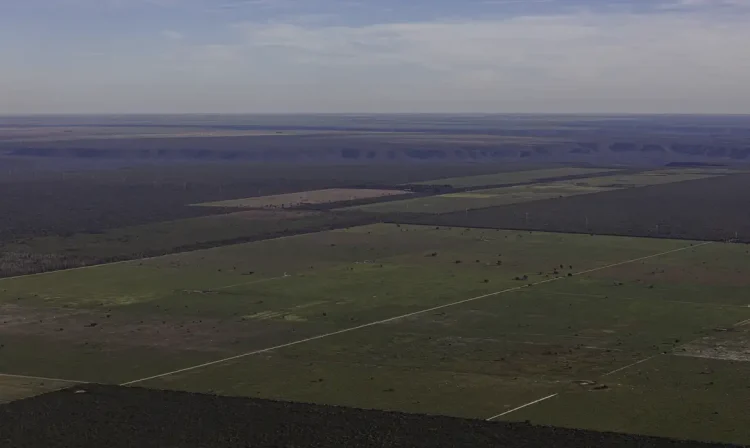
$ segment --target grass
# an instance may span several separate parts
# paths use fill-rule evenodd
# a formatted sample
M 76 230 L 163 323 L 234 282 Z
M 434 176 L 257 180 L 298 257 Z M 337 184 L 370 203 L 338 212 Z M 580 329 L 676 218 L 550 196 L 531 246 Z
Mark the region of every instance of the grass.
M 525 202 L 585 194 L 597 193 L 611 188 L 579 185 L 574 181 L 544 184 L 528 185 L 456 193 L 390 202 L 370 204 L 348 208 L 344 210 L 359 210 L 368 212 L 389 213 L 405 212 L 410 213 L 427 213 L 434 214 L 447 213 Z
M 559 396 L 502 417 L 546 423 L 726 441 L 750 442 L 746 429 L 731 429 L 743 416 L 744 390 L 728 397 L 729 390 L 737 389 L 745 364 L 722 360 L 694 358 L 693 340 L 708 348 L 721 344 L 739 351 L 746 339 L 736 331 L 719 334 L 740 344 L 728 344 L 716 333 L 750 317 L 744 293 L 749 282 L 746 246 L 727 244 L 700 245 L 687 241 L 390 225 L 380 224 L 185 253 L 145 260 L 0 281 L 0 316 L 15 323 L 0 328 L 0 372 L 114 383 L 126 382 L 288 343 L 285 347 L 139 383 L 143 386 L 480 418 L 488 418 L 550 394 Z M 680 429 L 678 415 L 695 420 L 715 416 L 718 429 Z M 703 390 L 695 369 L 710 364 L 716 387 Z M 607 384 L 606 391 L 578 384 L 582 379 Z M 610 376 L 606 374 L 652 356 L 658 357 Z M 374 325 L 366 324 L 413 313 L 418 314 Z M 684 383 L 690 394 L 678 396 Z
M 48 334 L 38 336 L 32 335 L 4 334 L 0 336 L 0 344 L 4 345 L 2 358 L 0 358 L 0 372 L 21 372 L 25 375 L 55 378 L 66 380 L 117 384 L 138 376 L 152 375 L 167 370 L 173 370 L 188 364 L 196 364 L 208 361 L 211 354 L 179 350 L 167 350 L 148 347 L 129 347 L 124 344 L 106 344 L 78 332 L 75 339 L 61 340 L 66 336 L 58 334 L 56 339 Z M 69 326 L 62 333 L 76 331 Z M 82 330 L 88 322 L 78 322 Z M 29 389 L 29 393 L 35 393 L 34 389 Z M 18 394 L 19 398 L 29 394 Z
M 347 208 L 343 210 L 357 210 L 381 213 L 396 213 L 400 212 L 438 214 L 506 205 L 589 194 L 628 188 L 633 188 L 713 177 L 722 174 L 709 170 L 705 172 L 694 170 L 668 170 L 571 180 L 480 190 L 382 203 L 377 203 Z M 543 182 L 543 178 L 538 179 L 516 180 L 516 182 L 535 180 Z M 520 175 L 525 172 L 516 172 L 507 175 Z M 485 178 L 488 176 L 475 176 L 475 178 Z M 590 174 L 597 173 L 592 170 Z
M 321 204 L 361 199 L 366 199 L 384 197 L 396 195 L 404 195 L 409 192 L 397 190 L 359 189 L 327 189 L 279 195 L 256 197 L 198 204 L 198 206 L 257 209 L 266 208 L 281 208 L 292 207 L 307 204 Z
M 678 357 L 668 355 L 655 358 L 634 368 L 607 378 L 605 390 L 595 391 L 582 387 L 573 387 L 556 397 L 513 414 L 512 420 L 530 420 L 535 423 L 581 428 L 664 436 L 687 439 L 745 444 L 750 440 L 750 430 L 745 423 L 750 417 L 750 412 L 745 404 L 750 400 L 750 390 L 746 380 L 750 372 L 750 363 Z
M 66 387 L 70 387 L 71 383 L 40 379 L 22 378 L 4 376 L 0 375 L 0 404 L 49 392 Z
M 160 388 L 217 393 L 225 395 L 236 395 L 375 409 L 398 410 L 409 412 L 474 417 L 490 414 L 505 406 L 528 401 L 540 394 L 552 393 L 555 385 L 531 382 L 521 379 L 515 380 L 479 374 L 383 365 L 377 361 L 369 363 L 354 363 L 350 362 L 332 363 L 328 360 L 317 360 L 312 357 L 293 359 L 283 355 L 271 354 L 229 364 L 220 368 L 185 373 L 175 377 L 150 382 L 146 385 Z M 218 376 L 223 376 L 225 381 L 217 382 Z
M 624 175 L 619 175 L 604 177 L 595 177 L 576 182 L 572 181 L 581 186 L 589 187 L 612 188 L 616 189 L 642 187 L 646 186 L 688 181 L 714 177 L 722 175 L 730 174 L 734 171 L 708 168 L 702 169 L 669 169 L 643 172 Z
M 542 181 L 542 180 L 566 176 L 605 173 L 615 171 L 610 169 L 592 168 L 560 167 L 562 168 L 555 168 L 509 172 L 504 172 L 492 174 L 431 180 L 418 183 L 425 185 L 449 185 L 456 188 L 473 187 L 488 185 L 509 184 L 516 183 Z
M 97 233 L 78 233 L 67 237 L 57 236 L 37 237 L 3 245 L 0 255 L 0 275 L 11 276 L 50 270 L 76 267 L 117 260 L 138 258 L 193 249 L 208 246 L 225 244 L 239 240 L 266 237 L 274 234 L 326 229 L 347 222 L 351 222 L 351 218 L 314 212 L 270 210 L 266 211 L 247 211 L 113 229 Z

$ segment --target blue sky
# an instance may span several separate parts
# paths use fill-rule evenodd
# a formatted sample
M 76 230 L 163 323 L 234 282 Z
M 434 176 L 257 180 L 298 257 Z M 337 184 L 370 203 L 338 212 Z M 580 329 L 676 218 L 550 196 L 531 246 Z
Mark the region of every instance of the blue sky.
M 0 0 L 0 114 L 49 113 L 213 112 L 621 112 L 750 113 L 750 0 L 269 0 Z

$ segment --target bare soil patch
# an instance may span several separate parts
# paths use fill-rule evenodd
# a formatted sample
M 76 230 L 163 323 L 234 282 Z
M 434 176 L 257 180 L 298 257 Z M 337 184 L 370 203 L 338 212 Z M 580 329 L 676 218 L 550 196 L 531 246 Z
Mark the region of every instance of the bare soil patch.
M 676 355 L 681 356 L 713 359 L 729 361 L 750 362 L 750 328 L 744 325 L 743 326 L 724 329 L 714 329 L 715 334 L 701 338 L 684 345 L 674 352 Z

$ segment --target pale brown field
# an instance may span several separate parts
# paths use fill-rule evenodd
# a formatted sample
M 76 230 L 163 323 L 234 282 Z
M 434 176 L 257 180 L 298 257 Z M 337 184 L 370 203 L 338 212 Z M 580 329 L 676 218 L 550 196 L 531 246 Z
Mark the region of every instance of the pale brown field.
M 255 209 L 262 208 L 283 208 L 297 206 L 307 204 L 322 204 L 361 199 L 367 199 L 398 195 L 407 195 L 408 191 L 398 190 L 358 189 L 327 189 L 278 195 L 266 196 L 197 204 L 196 205 L 200 206 Z

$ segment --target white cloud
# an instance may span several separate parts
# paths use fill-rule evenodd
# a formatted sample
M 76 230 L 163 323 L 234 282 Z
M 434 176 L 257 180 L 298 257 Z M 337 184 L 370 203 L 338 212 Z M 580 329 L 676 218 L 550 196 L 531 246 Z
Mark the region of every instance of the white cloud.
M 185 38 L 184 34 L 177 31 L 171 30 L 164 30 L 161 34 L 165 39 L 173 41 L 179 41 L 184 39 Z
M 518 17 L 509 20 L 389 24 L 355 27 L 309 27 L 285 24 L 246 24 L 242 26 L 248 53 L 259 48 L 271 48 L 302 66 L 328 67 L 333 70 L 370 66 L 390 67 L 395 70 L 416 67 L 433 73 L 424 82 L 440 80 L 463 92 L 481 92 L 486 97 L 495 97 L 499 101 L 506 97 L 537 96 L 541 92 L 573 97 L 662 97 L 680 101 L 717 94 L 750 100 L 750 92 L 744 80 L 750 79 L 750 52 L 746 51 L 750 30 L 743 20 L 724 20 L 717 22 L 704 17 L 682 15 L 579 14 L 542 17 Z
M 730 8 L 741 9 L 750 8 L 750 0 L 674 0 L 672 1 L 667 1 L 659 5 L 660 9 L 669 10 L 692 9 L 705 9 Z
M 586 12 L 487 20 L 432 21 L 351 26 L 331 26 L 314 20 L 236 24 L 231 27 L 231 37 L 192 46 L 178 39 L 145 55 L 140 47 L 117 55 L 116 61 L 98 65 L 96 59 L 71 69 L 69 79 L 80 72 L 80 85 L 55 84 L 57 104 L 88 111 L 96 101 L 104 111 L 348 112 L 426 111 L 469 112 L 711 112 L 750 113 L 750 64 L 748 14 L 697 10 L 664 10 L 658 13 Z M 33 97 L 35 77 L 25 81 L 20 73 L 14 80 L 14 104 L 44 110 L 44 98 Z M 0 83 L 0 97 L 6 87 L 9 83 Z M 50 93 L 49 85 L 38 91 Z

